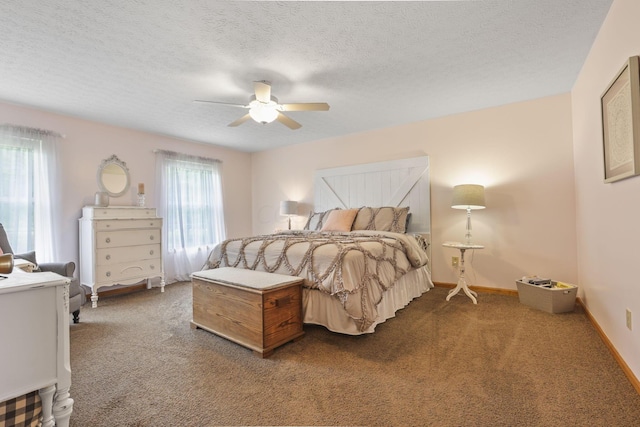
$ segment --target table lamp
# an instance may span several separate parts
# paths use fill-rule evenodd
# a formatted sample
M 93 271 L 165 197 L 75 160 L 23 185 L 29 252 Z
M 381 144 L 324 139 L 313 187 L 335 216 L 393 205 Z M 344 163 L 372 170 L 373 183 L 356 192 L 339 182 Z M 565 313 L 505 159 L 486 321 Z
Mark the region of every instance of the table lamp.
M 455 209 L 467 209 L 467 219 L 465 239 L 467 245 L 471 245 L 471 210 L 485 208 L 485 201 L 484 188 L 482 185 L 468 184 L 454 186 L 453 199 L 451 207 Z
M 296 215 L 297 213 L 298 203 L 295 201 L 281 201 L 280 206 L 280 215 L 287 216 L 288 218 L 288 229 L 291 230 L 291 216 Z

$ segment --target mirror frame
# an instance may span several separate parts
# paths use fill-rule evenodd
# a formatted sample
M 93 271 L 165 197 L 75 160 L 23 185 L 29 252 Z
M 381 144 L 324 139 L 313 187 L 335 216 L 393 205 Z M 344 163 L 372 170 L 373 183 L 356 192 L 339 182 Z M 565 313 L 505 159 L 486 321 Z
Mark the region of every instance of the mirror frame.
M 97 177 L 98 185 L 101 191 L 105 192 L 111 197 L 120 197 L 126 194 L 130 187 L 130 177 L 129 170 L 125 162 L 121 160 L 114 154 L 110 157 L 102 161 L 102 162 L 98 169 L 97 173 Z M 123 190 L 119 192 L 113 192 L 107 189 L 102 179 L 102 175 L 105 168 L 112 164 L 113 164 L 121 168 L 125 175 L 126 179 L 125 186 Z

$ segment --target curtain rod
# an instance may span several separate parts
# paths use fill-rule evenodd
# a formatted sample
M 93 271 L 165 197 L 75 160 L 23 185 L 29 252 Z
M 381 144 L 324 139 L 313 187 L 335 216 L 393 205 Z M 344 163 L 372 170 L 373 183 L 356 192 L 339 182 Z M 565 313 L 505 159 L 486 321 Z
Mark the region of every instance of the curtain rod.
M 188 154 L 167 150 L 158 149 L 154 149 L 153 152 L 157 154 L 158 153 L 175 156 L 180 156 L 189 158 L 202 160 L 206 161 L 221 162 L 221 160 L 202 156 Z
M 1 127 L 10 130 L 15 130 L 23 132 L 30 132 L 39 134 L 45 136 L 51 136 L 61 138 L 65 138 L 67 136 L 54 131 L 43 129 L 27 127 L 27 126 L 14 125 L 12 124 L 6 123 L 1 125 Z

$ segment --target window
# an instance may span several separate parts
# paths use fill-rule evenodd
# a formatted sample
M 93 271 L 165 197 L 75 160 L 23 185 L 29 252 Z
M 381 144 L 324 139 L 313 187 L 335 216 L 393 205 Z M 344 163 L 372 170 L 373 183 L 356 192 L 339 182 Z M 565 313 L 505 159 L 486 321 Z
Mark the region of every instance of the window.
M 34 208 L 35 204 L 33 190 L 33 161 L 34 153 L 32 148 L 11 146 L 0 143 L 0 163 L 2 167 L 0 171 L 0 180 L 3 184 L 0 188 L 0 219 L 7 232 L 14 251 L 20 253 L 35 249 L 34 232 Z
M 220 161 L 162 151 L 157 154 L 157 169 L 160 183 L 159 212 L 163 219 L 164 262 L 166 279 L 168 283 L 178 280 L 190 280 L 189 275 L 193 272 L 201 269 L 211 249 L 225 238 Z
M 60 135 L 53 132 L 11 125 L 1 125 L 0 133 L 0 221 L 5 229 L 14 252 L 19 253 L 30 251 L 37 251 L 39 261 L 54 261 L 56 239 L 53 225 L 57 216 L 57 206 L 52 201 L 52 195 L 56 193 L 56 146 Z

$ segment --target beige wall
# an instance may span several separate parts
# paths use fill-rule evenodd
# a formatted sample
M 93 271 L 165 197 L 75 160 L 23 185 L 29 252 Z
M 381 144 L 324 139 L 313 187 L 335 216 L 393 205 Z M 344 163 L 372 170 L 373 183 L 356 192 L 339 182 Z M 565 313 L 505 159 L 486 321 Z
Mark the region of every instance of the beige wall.
M 121 128 L 4 103 L 0 103 L 0 122 L 33 127 L 55 131 L 66 136 L 61 142 L 59 152 L 62 187 L 60 202 L 62 206 L 61 234 L 65 237 L 62 242 L 60 260 L 78 260 L 78 219 L 81 215 L 82 206 L 94 203 L 94 193 L 98 191 L 96 173 L 102 160 L 114 154 L 125 161 L 130 171 L 132 186 L 128 195 L 110 201 L 110 205 L 134 205 L 138 183 L 145 183 L 146 201 L 148 206 L 155 206 L 155 160 L 154 149 L 164 149 L 216 158 L 223 160 L 223 176 L 226 223 L 228 236 L 247 235 L 251 230 L 251 207 L 250 154 L 232 150 Z
M 638 273 L 640 230 L 640 176 L 608 184 L 604 183 L 600 96 L 629 57 L 640 54 L 640 27 L 637 22 L 640 15 L 640 3 L 636 0 L 615 0 L 586 61 L 572 92 L 578 235 L 577 248 L 579 259 L 579 279 L 587 307 L 636 377 L 640 379 L 640 279 Z M 631 310 L 634 318 L 632 331 L 626 328 L 626 308 Z
M 476 285 L 509 289 L 515 289 L 515 280 L 525 274 L 536 274 L 570 282 L 577 282 L 574 184 L 570 94 L 557 96 L 374 131 L 256 153 L 252 157 L 253 203 L 253 232 L 266 233 L 285 226 L 285 220 L 278 215 L 279 200 L 293 199 L 304 203 L 299 212 L 305 215 L 313 205 L 313 173 L 318 169 L 426 155 L 430 155 L 432 190 L 433 277 L 435 281 L 453 283 L 457 275 L 450 265 L 450 257 L 458 254 L 440 245 L 446 241 L 464 239 L 465 212 L 450 208 L 452 186 L 463 183 L 478 183 L 486 186 L 487 209 L 472 213 L 474 242 L 486 244 L 486 249 L 475 253 L 468 277 Z M 294 224 L 300 227 L 305 223 L 305 217 L 299 216 Z

